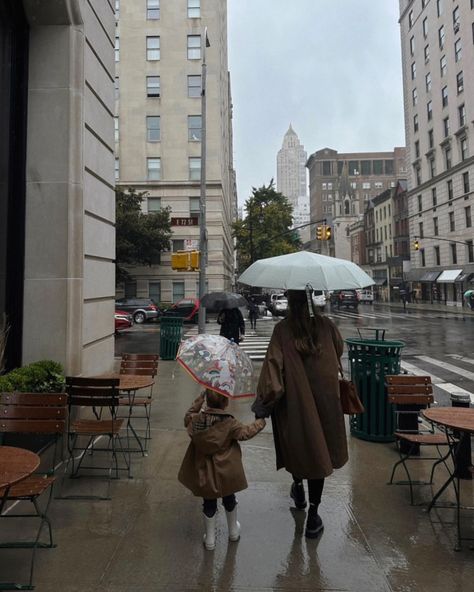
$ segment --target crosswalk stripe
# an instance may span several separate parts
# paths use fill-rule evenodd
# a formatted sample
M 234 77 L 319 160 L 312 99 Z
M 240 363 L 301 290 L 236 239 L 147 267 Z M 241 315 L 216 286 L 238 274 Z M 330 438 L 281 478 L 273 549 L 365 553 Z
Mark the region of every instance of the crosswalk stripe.
M 474 364 L 474 359 L 464 357 L 460 355 L 456 354 L 448 354 L 449 356 L 459 361 L 470 364 Z
M 420 368 L 410 363 L 406 362 L 402 360 L 401 364 L 401 368 L 412 374 L 420 376 L 426 375 L 430 376 L 433 384 L 437 384 L 444 383 L 443 379 L 430 373 L 426 372 Z
M 469 371 L 444 361 L 437 360 L 431 357 L 427 356 L 416 356 L 416 358 L 423 361 L 440 367 L 450 372 L 457 374 L 466 378 L 470 380 L 474 380 L 474 372 Z

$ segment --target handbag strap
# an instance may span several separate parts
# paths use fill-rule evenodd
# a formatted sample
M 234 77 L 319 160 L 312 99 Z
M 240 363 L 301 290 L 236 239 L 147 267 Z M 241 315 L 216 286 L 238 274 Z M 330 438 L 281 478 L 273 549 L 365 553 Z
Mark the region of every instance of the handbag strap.
M 342 379 L 344 379 L 344 374 L 340 359 L 338 359 L 338 365 L 339 371 L 341 375 Z

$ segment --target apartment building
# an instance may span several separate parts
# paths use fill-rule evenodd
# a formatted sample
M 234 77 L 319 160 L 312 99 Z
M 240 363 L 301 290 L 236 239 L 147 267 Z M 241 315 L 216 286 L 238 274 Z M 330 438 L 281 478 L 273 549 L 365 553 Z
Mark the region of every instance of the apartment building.
M 116 179 L 120 188 L 133 187 L 148 194 L 142 208 L 148 213 L 170 206 L 173 225 L 172 251 L 199 248 L 202 116 L 201 109 L 201 80 L 204 51 L 207 65 L 206 87 L 207 109 L 207 159 L 206 186 L 208 249 L 207 281 L 209 291 L 230 289 L 234 279 L 233 241 L 231 235 L 231 224 L 236 218 L 237 206 L 232 144 L 232 108 L 227 55 L 227 2 L 222 0 L 184 0 L 171 2 L 156 0 L 116 1 L 117 20 L 116 35 Z M 198 294 L 198 273 L 172 271 L 171 266 L 171 252 L 165 252 L 152 267 L 137 267 L 131 270 L 133 281 L 120 288 L 119 293 L 128 296 L 151 297 L 157 301 L 175 301 Z M 204 35 L 206 26 L 210 47 L 204 48 Z
M 96 374 L 112 370 L 114 352 L 115 242 L 114 148 L 113 125 L 114 97 L 114 46 L 115 24 L 113 4 L 107 0 L 37 2 L 16 0 L 4 0 L 0 5 L 0 130 L 0 316 L 5 312 L 10 327 L 6 355 L 7 368 L 43 359 L 52 359 L 62 364 L 67 374 Z
M 473 228 L 472 223 L 474 172 L 474 77 L 474 0 L 400 0 L 400 18 L 408 178 L 408 212 L 410 236 L 419 240 L 419 250 L 411 249 L 411 270 L 408 277 L 425 300 L 437 300 L 450 304 L 461 305 L 463 292 L 472 285 L 474 270 Z
M 395 187 L 398 180 L 406 178 L 405 148 L 399 147 L 390 152 L 348 153 L 340 153 L 336 150 L 327 148 L 314 152 L 309 158 L 306 165 L 309 171 L 310 214 L 313 221 L 326 219 L 327 223 L 334 226 L 333 241 L 329 244 L 320 245 L 316 239 L 316 226 L 311 228 L 311 240 L 312 250 L 319 252 L 323 247 L 326 253 L 338 256 L 345 256 L 351 250 L 348 229 L 364 212 L 369 201 L 387 189 Z

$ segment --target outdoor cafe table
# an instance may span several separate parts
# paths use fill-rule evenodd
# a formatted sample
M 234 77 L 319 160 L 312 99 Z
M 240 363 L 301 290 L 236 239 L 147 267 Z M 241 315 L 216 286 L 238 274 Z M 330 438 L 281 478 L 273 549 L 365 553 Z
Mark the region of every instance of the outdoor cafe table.
M 446 432 L 447 440 L 450 449 L 454 464 L 454 469 L 447 480 L 434 496 L 427 510 L 429 512 L 434 506 L 437 500 L 450 484 L 453 483 L 455 492 L 456 502 L 457 526 L 457 541 L 456 550 L 460 550 L 461 546 L 461 540 L 472 540 L 471 538 L 461 537 L 460 511 L 461 507 L 460 500 L 460 488 L 458 464 L 460 460 L 459 454 L 474 432 L 474 408 L 448 407 L 439 407 L 437 408 L 430 408 L 423 411 L 424 417 L 437 425 Z M 459 433 L 459 442 L 456 442 L 452 432 Z
M 21 481 L 29 476 L 36 471 L 40 463 L 40 457 L 36 454 L 26 449 L 8 446 L 0 446 L 0 491 L 4 489 L 4 493 L 0 501 L 0 514 L 3 508 L 9 490 L 11 486 Z

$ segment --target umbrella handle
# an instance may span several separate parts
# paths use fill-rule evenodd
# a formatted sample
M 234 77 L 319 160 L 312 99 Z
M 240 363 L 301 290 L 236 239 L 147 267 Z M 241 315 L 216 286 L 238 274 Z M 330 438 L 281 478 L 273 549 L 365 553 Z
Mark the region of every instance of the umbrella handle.
M 312 286 L 308 283 L 305 288 L 306 295 L 308 307 L 308 310 L 310 318 L 314 317 L 314 313 L 311 298 L 312 290 Z

